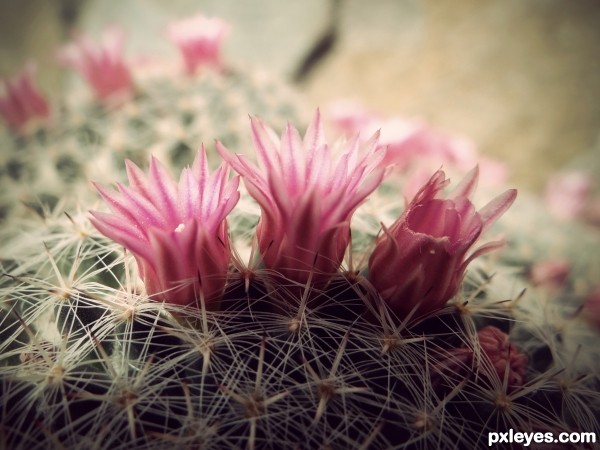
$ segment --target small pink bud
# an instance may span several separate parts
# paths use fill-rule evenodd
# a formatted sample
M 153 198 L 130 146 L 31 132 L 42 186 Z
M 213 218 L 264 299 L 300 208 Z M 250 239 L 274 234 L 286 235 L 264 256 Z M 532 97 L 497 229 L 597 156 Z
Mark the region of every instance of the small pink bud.
M 528 361 L 527 356 L 519 352 L 515 345 L 509 340 L 509 336 L 497 328 L 492 326 L 487 326 L 478 332 L 479 343 L 482 352 L 489 361 L 482 361 L 480 370 L 484 373 L 492 374 L 494 371 L 500 381 L 503 381 L 507 376 L 507 385 L 511 388 L 522 386 L 526 380 L 526 372 Z
M 466 371 L 485 377 L 489 380 L 504 382 L 506 376 L 508 389 L 513 389 L 523 385 L 526 381 L 526 373 L 528 361 L 527 356 L 519 352 L 516 346 L 509 340 L 509 336 L 494 326 L 486 326 L 477 333 L 480 352 L 468 347 L 463 347 L 450 350 L 449 355 L 445 356 L 443 362 L 440 366 L 440 374 L 451 372 L 463 375 Z

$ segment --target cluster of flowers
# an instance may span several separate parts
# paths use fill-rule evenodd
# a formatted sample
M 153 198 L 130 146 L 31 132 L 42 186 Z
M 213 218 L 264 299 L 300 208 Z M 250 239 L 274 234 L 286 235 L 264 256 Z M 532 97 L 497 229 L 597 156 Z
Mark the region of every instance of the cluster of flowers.
M 320 115 L 318 110 L 304 137 L 290 124 L 279 139 L 273 130 L 255 118 L 251 118 L 251 131 L 257 155 L 258 168 L 243 155 L 234 155 L 218 142 L 217 151 L 226 162 L 210 176 L 204 147 L 200 151 L 192 167 L 183 170 L 178 181 L 173 180 L 158 160 L 152 159 L 147 175 L 131 162 L 127 163 L 129 186 L 118 185 L 118 193 L 96 186 L 112 213 L 93 212 L 92 222 L 100 232 L 129 249 L 136 259 L 148 293 L 153 299 L 180 304 L 197 304 L 201 295 L 207 305 L 217 306 L 227 279 L 231 256 L 226 219 L 238 200 L 239 177 L 228 180 L 228 168 L 232 167 L 243 179 L 250 194 L 261 206 L 261 217 L 257 229 L 258 250 L 264 267 L 298 283 L 323 286 L 338 272 L 350 242 L 350 221 L 355 210 L 382 182 L 386 173 L 385 149 L 377 145 L 378 133 L 362 145 L 358 136 L 333 149 L 325 141 Z M 492 242 L 470 251 L 481 234 L 510 207 L 516 196 L 516 190 L 507 190 L 478 211 L 470 200 L 477 183 L 478 171 L 476 167 L 460 183 L 449 198 L 442 198 L 442 191 L 450 183 L 440 169 L 425 183 L 393 225 L 384 228 L 369 259 L 367 279 L 399 318 L 420 317 L 441 309 L 457 292 L 467 266 L 475 257 L 499 247 L 502 242 Z
M 72 43 L 59 50 L 58 61 L 61 65 L 75 69 L 87 82 L 100 102 L 109 103 L 128 98 L 135 93 L 135 83 L 130 65 L 123 56 L 124 33 L 121 29 L 114 27 L 104 31 L 100 44 L 95 44 L 85 35 L 78 35 Z M 193 75 L 201 68 L 206 67 L 218 70 L 222 69 L 221 52 L 222 43 L 229 31 L 229 25 L 220 19 L 198 15 L 170 24 L 167 30 L 167 37 L 178 47 L 187 75 Z M 26 67 L 10 80 L 4 80 L 4 94 L 0 96 L 0 114 L 11 129 L 17 132 L 23 132 L 29 124 L 48 120 L 52 112 L 49 103 L 34 83 L 35 65 L 31 61 Z
M 303 139 L 294 127 L 288 124 L 281 137 L 255 117 L 251 119 L 251 132 L 257 155 L 258 167 L 241 155 L 234 155 L 219 142 L 216 149 L 225 162 L 211 175 L 203 146 L 192 166 L 183 169 L 178 181 L 173 180 L 161 163 L 153 157 L 147 174 L 129 160 L 125 163 L 130 186 L 119 184 L 117 193 L 96 184 L 112 213 L 93 211 L 91 221 L 100 232 L 128 249 L 134 255 L 148 295 L 155 300 L 181 305 L 199 305 L 201 300 L 207 308 L 217 309 L 230 273 L 232 253 L 226 218 L 239 200 L 239 178 L 243 178 L 249 194 L 261 205 L 261 217 L 256 233 L 260 260 L 265 268 L 301 285 L 325 286 L 339 271 L 351 241 L 350 222 L 355 209 L 382 183 L 391 166 L 402 169 L 409 158 L 402 149 L 411 148 L 438 161 L 440 156 L 452 163 L 472 161 L 467 146 L 442 147 L 423 126 L 401 123 L 401 139 L 376 132 L 365 142 L 354 131 L 369 134 L 380 125 L 374 116 L 335 117 L 342 131 L 352 134 L 340 148 L 330 147 L 325 141 L 321 117 L 318 111 Z M 382 230 L 368 261 L 366 280 L 400 320 L 419 319 L 440 310 L 457 292 L 468 264 L 477 256 L 500 247 L 503 242 L 492 242 L 472 250 L 480 235 L 510 207 L 517 193 L 509 189 L 478 211 L 470 200 L 477 184 L 479 168 L 471 170 L 448 198 L 442 196 L 449 182 L 442 170 L 415 177 L 403 194 L 412 199 L 396 222 Z M 82 35 L 59 52 L 59 62 L 78 71 L 87 80 L 99 102 L 108 103 L 135 94 L 135 81 L 130 67 L 123 57 L 123 33 L 114 27 L 106 32 L 99 47 Z M 192 76 L 204 65 L 221 70 L 220 46 L 230 27 L 220 19 L 198 16 L 171 24 L 166 32 L 181 52 L 186 74 Z M 5 82 L 5 96 L 0 98 L 0 113 L 13 131 L 20 133 L 31 123 L 51 117 L 49 104 L 33 83 L 34 67 L 31 63 L 15 79 Z M 509 363 L 517 384 L 523 383 L 526 359 L 512 348 L 507 336 L 494 328 L 481 330 L 482 342 L 489 335 L 494 337 L 486 352 L 501 359 L 496 371 L 503 372 L 511 355 L 519 361 Z M 473 352 L 468 349 L 457 349 L 457 355 L 464 364 Z M 230 167 L 240 175 L 230 180 Z M 426 151 L 414 144 L 427 141 Z M 484 162 L 486 173 L 490 165 Z

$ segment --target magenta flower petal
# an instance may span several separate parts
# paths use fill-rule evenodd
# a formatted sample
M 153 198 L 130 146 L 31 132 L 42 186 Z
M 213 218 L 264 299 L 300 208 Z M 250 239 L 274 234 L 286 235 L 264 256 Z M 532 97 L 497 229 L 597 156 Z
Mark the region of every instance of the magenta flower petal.
M 441 192 L 449 183 L 443 171 L 438 170 L 418 192 L 400 217 L 378 241 L 369 261 L 369 280 L 400 319 L 411 316 L 418 318 L 441 309 L 457 292 L 468 263 L 478 256 L 501 246 L 502 242 L 494 242 L 481 246 L 471 254 L 466 255 L 482 233 L 510 207 L 516 196 L 516 190 L 509 190 L 494 199 L 478 212 L 469 199 L 477 184 L 478 172 L 476 168 L 467 174 L 448 199 L 439 198 Z
M 226 217 L 231 211 L 239 199 L 239 176 L 228 182 L 228 170 L 222 166 L 210 176 L 205 151 L 202 146 L 192 167 L 183 169 L 178 182 L 174 181 L 157 159 L 151 159 L 148 176 L 130 161 L 126 162 L 129 186 L 118 185 L 118 193 L 113 193 L 101 186 L 96 185 L 97 190 L 110 207 L 112 214 L 92 211 L 91 223 L 103 234 L 129 249 L 135 257 L 148 294 L 153 298 L 179 304 L 197 304 L 202 293 L 209 307 L 213 307 L 220 296 L 225 285 L 230 258 L 230 246 L 227 231 Z
M 314 283 L 324 283 L 338 270 L 349 242 L 351 216 L 360 203 L 381 183 L 385 170 L 378 168 L 386 150 L 377 148 L 377 134 L 366 144 L 361 146 L 357 138 L 346 143 L 342 149 L 341 155 L 335 161 L 324 138 L 320 115 L 318 110 L 303 138 L 293 126 L 288 123 L 279 140 L 271 129 L 255 118 L 251 118 L 252 136 L 257 155 L 258 168 L 241 155 L 233 155 L 221 145 L 217 145 L 218 152 L 243 178 L 249 192 L 261 207 L 261 217 L 257 232 L 259 247 L 265 266 L 301 283 L 306 282 L 311 271 L 314 271 Z

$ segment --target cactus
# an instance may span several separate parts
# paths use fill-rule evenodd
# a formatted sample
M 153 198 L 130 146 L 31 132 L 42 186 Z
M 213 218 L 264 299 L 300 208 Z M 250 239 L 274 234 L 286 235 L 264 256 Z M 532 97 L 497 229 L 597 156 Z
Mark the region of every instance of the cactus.
M 398 175 L 388 173 L 376 135 L 363 146 L 357 138 L 341 145 L 342 156 L 331 162 L 317 114 L 303 140 L 293 126 L 287 125 L 280 140 L 257 118 L 237 129 L 239 114 L 258 113 L 277 129 L 283 129 L 282 117 L 297 123 L 292 106 L 270 104 L 268 89 L 239 69 L 176 77 L 161 75 L 138 80 L 133 95 L 119 103 L 66 103 L 60 121 L 34 132 L 7 133 L 3 140 L 13 142 L 7 169 L 16 191 L 41 200 L 39 214 L 7 213 L 1 234 L 0 325 L 0 437 L 3 447 L 14 449 L 79 448 L 119 449 L 214 448 L 357 448 L 479 448 L 487 445 L 489 432 L 600 432 L 600 375 L 597 370 L 596 332 L 581 312 L 582 296 L 571 283 L 557 291 L 530 286 L 523 267 L 536 259 L 521 251 L 529 240 L 502 219 L 497 223 L 512 242 L 506 252 L 470 260 L 491 246 L 465 254 L 477 238 L 515 199 L 510 190 L 479 211 L 471 203 L 477 172 L 471 172 L 449 198 L 441 197 L 448 181 L 438 170 L 405 206 Z M 457 261 L 427 266 L 426 255 L 419 255 L 420 271 L 394 249 L 416 248 L 417 243 L 436 253 L 446 249 Z M 209 144 L 190 169 L 194 149 L 218 137 L 217 151 L 244 179 L 246 188 L 227 178 L 225 167 L 210 175 L 208 166 L 219 160 Z M 260 169 L 230 150 L 248 152 L 250 135 L 257 149 Z M 210 253 L 199 257 L 189 247 L 196 232 Z M 460 214 L 464 227 L 439 214 L 439 205 Z M 92 174 L 110 213 L 86 186 Z M 104 184 L 129 180 L 129 187 L 113 191 Z M 404 283 L 423 275 L 433 287 Z M 298 241 L 307 228 L 321 239 Z M 89 192 L 71 200 L 67 191 Z M 428 298 L 439 285 L 443 294 Z M 414 218 L 428 210 L 427 221 Z M 182 172 L 178 183 L 168 175 Z
M 570 360 L 556 358 L 529 354 L 528 382 L 513 386 L 492 367 L 495 350 L 486 351 L 476 330 L 489 321 L 507 331 L 513 326 L 508 312 L 524 299 L 491 298 L 486 294 L 486 280 L 467 279 L 461 293 L 443 309 L 418 322 L 400 323 L 354 271 L 341 271 L 325 288 L 317 289 L 306 283 L 299 292 L 297 283 L 267 271 L 239 266 L 231 271 L 219 311 L 152 301 L 139 286 L 131 255 L 93 230 L 84 213 L 34 227 L 39 235 L 10 267 L 2 285 L 2 434 L 8 448 L 46 448 L 59 442 L 64 448 L 188 448 L 432 448 L 478 447 L 484 445 L 487 432 L 513 428 L 525 431 L 597 430 L 598 379 L 588 372 L 575 372 Z M 543 340 L 545 329 L 534 323 L 518 327 Z M 42 240 L 48 244 L 43 255 L 34 253 Z M 477 361 L 462 358 L 466 354 L 479 355 Z

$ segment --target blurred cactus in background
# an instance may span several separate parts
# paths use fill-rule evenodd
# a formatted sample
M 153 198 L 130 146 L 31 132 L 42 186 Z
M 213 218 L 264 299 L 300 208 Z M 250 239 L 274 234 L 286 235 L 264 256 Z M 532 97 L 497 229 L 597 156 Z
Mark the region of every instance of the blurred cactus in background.
M 487 445 L 488 432 L 600 432 L 600 384 L 598 338 L 597 250 L 600 246 L 592 228 L 554 218 L 531 196 L 502 188 L 506 172 L 500 163 L 480 158 L 470 144 L 418 122 L 383 120 L 366 111 L 349 109 L 309 120 L 296 94 L 282 83 L 241 64 L 231 64 L 219 55 L 220 41 L 229 28 L 217 19 L 198 18 L 173 24 L 168 33 L 182 51 L 184 66 L 179 71 L 160 61 L 132 64 L 121 57 L 121 34 L 97 48 L 82 37 L 61 52 L 61 59 L 84 74 L 91 90 L 74 87 L 62 104 L 50 108 L 34 86 L 31 69 L 8 84 L 0 105 L 7 127 L 2 130 L 0 332 L 0 443 L 9 449 L 328 448 L 479 448 Z M 500 251 L 499 239 L 470 250 L 483 233 L 502 234 L 507 243 Z M 330 145 L 325 138 L 325 120 L 346 136 Z M 464 181 L 446 197 L 447 175 L 465 175 Z M 478 169 L 472 169 L 479 160 L 482 182 L 477 194 Z
M 139 164 L 146 164 L 150 154 L 179 169 L 190 161 L 200 144 L 220 139 L 225 145 L 247 147 L 251 140 L 245 132 L 248 114 L 259 114 L 275 126 L 283 126 L 286 120 L 293 120 L 301 124 L 307 123 L 301 103 L 290 87 L 262 70 L 222 61 L 219 71 L 209 64 L 193 76 L 186 75 L 186 69 L 168 61 L 139 58 L 137 62 L 126 61 L 122 55 L 123 32 L 111 27 L 103 36 L 102 45 L 96 45 L 86 36 L 78 36 L 74 42 L 57 52 L 60 62 L 76 69 L 88 83 L 89 88 L 74 84 L 61 104 L 40 109 L 47 101 L 34 89 L 31 68 L 26 69 L 18 80 L 7 82 L 2 104 L 2 116 L 12 129 L 2 127 L 0 131 L 3 168 L 0 174 L 0 215 L 2 219 L 23 208 L 23 204 L 40 209 L 42 205 L 54 205 L 60 200 L 77 201 L 94 198 L 89 187 L 89 180 L 101 182 L 124 181 L 125 175 L 123 161 L 126 157 Z M 40 116 L 46 121 L 32 120 Z

